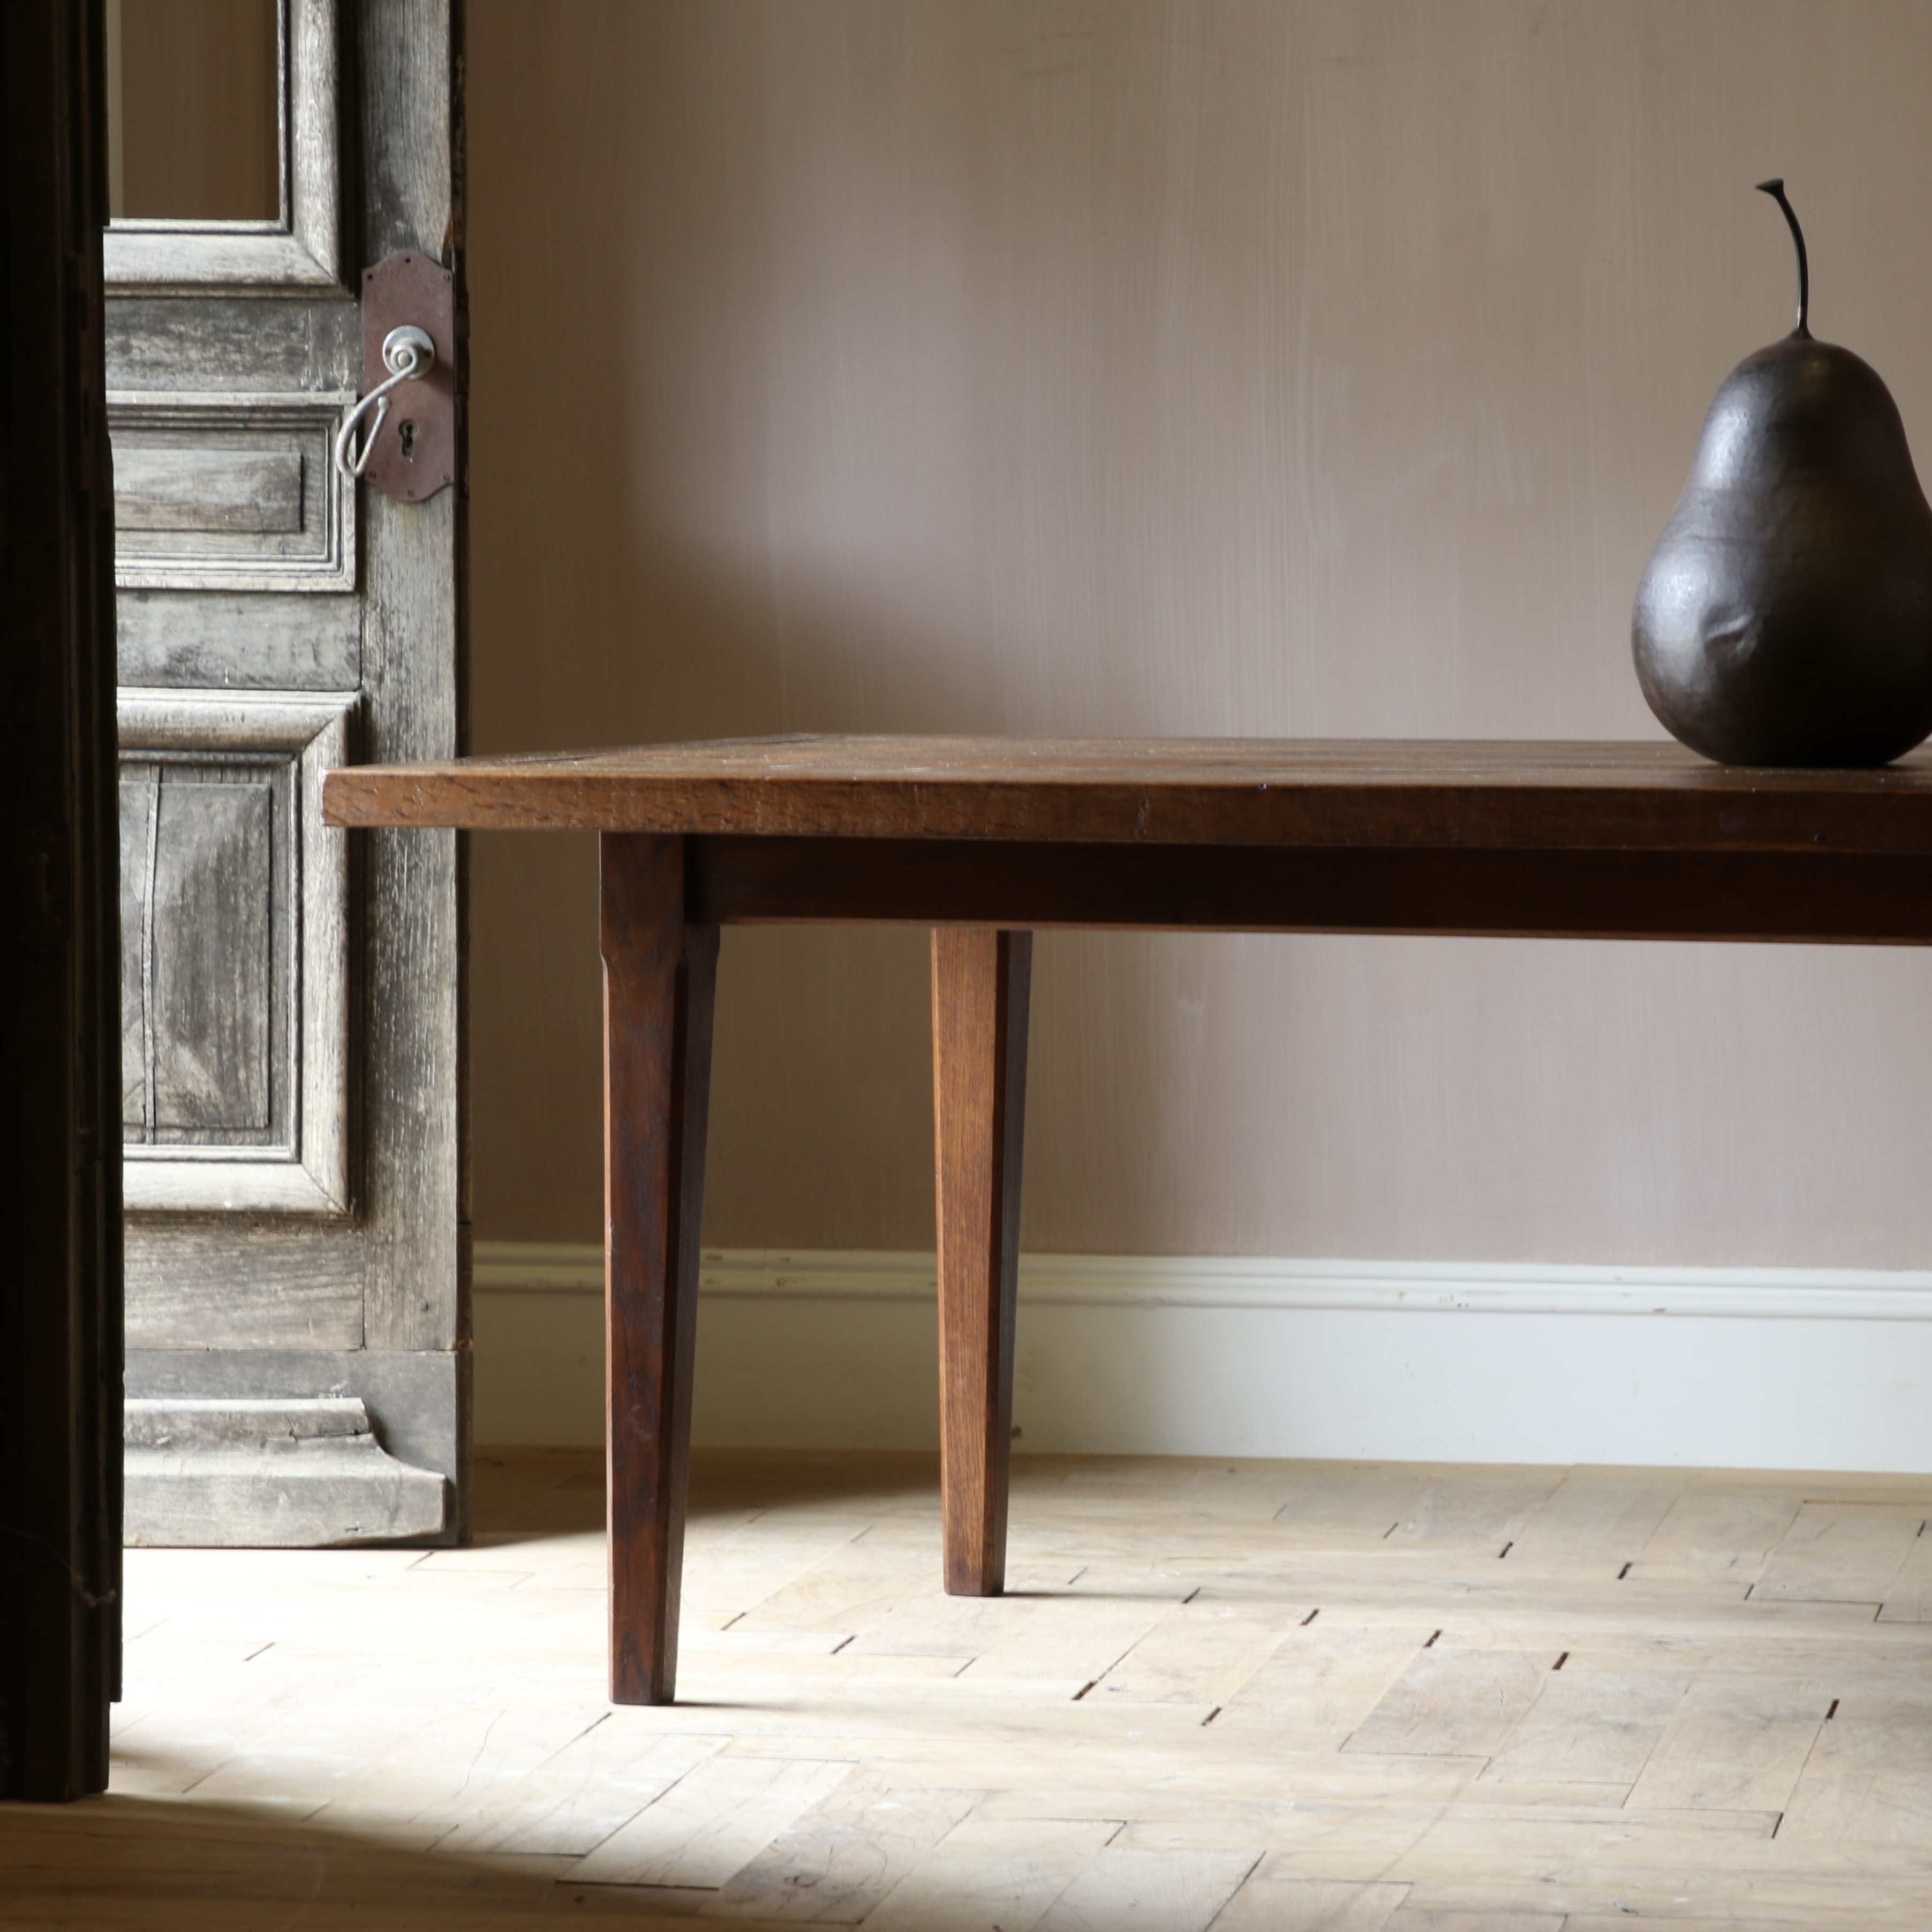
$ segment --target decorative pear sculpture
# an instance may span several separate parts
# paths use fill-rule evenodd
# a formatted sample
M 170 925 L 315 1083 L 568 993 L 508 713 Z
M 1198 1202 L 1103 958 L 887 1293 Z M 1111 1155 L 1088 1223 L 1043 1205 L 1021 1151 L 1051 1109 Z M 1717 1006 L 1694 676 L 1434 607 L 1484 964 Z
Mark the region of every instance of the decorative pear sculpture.
M 1808 329 L 1808 267 L 1803 236 L 1780 179 L 1760 184 L 1782 208 L 1797 247 L 1798 323 L 1790 335 L 1748 357 L 1725 380 L 1708 412 L 1689 480 L 1641 578 L 1633 617 L 1636 674 L 1651 708 L 1672 734 L 1704 756 L 1727 764 L 1779 766 L 1876 766 L 1898 758 L 1932 733 L 1932 511 L 1917 480 L 1899 411 L 1877 373 L 1850 351 L 1814 340 Z

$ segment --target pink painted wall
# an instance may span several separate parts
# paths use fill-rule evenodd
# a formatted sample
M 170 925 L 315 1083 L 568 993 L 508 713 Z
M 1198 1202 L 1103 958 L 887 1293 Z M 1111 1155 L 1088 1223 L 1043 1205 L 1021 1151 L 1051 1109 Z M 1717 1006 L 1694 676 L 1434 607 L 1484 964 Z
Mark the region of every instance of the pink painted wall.
M 791 730 L 1654 736 L 1628 662 L 1629 598 L 1723 374 L 1789 325 L 1794 275 L 1780 219 L 1750 184 L 1783 172 L 1811 236 L 1817 332 L 1857 348 L 1891 381 L 1922 458 L 1932 459 L 1931 8 L 1868 0 L 472 0 L 469 37 L 474 392 L 473 721 L 479 751 Z M 1024 1231 L 1029 1246 L 1059 1250 L 1925 1266 L 1932 1253 L 1932 957 L 1904 952 L 1294 939 L 1046 936 L 1039 946 Z M 736 932 L 724 946 L 707 1239 L 726 1244 L 915 1247 L 932 1240 L 925 963 L 916 936 Z M 534 836 L 475 843 L 476 1226 L 484 1238 L 594 1240 L 600 1219 L 593 849 Z

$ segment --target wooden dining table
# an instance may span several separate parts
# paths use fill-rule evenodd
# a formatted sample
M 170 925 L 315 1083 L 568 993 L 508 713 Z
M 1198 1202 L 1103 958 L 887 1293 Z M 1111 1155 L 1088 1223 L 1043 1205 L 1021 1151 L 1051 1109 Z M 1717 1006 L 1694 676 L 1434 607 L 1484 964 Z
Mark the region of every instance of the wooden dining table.
M 1905 944 L 1932 944 L 1932 758 L 1858 772 L 1724 768 L 1667 742 L 1016 739 L 802 735 L 334 770 L 326 778 L 322 815 L 334 826 L 594 830 L 601 835 L 601 945 L 604 968 L 610 1672 L 614 1702 L 668 1702 L 674 1696 L 715 976 L 721 928 L 745 923 L 914 925 L 932 928 L 944 1586 L 954 1594 L 998 1594 L 1004 1584 L 1031 935 L 1066 928 Z

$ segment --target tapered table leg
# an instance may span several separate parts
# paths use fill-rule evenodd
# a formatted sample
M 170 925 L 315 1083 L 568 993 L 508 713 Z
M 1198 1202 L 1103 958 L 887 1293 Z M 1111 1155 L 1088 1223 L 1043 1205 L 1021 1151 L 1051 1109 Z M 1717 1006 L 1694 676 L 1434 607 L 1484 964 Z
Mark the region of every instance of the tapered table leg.
M 668 1703 L 674 1698 L 680 1592 L 688 1466 L 693 1356 L 718 929 L 685 922 L 683 842 L 677 838 L 606 833 L 602 839 L 601 935 L 604 982 L 608 1509 L 609 1539 L 610 1698 L 616 1703 Z
M 944 1589 L 952 1594 L 997 1595 L 1004 1582 L 1022 1162 L 1032 934 L 962 926 L 932 932 L 933 1012 Z

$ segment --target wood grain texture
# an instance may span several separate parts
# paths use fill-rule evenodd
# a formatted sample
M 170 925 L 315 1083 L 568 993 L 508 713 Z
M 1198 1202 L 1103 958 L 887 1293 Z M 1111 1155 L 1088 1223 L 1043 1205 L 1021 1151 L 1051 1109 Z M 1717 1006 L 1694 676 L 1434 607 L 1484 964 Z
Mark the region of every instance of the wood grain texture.
M 991 1926 L 1039 1924 L 1058 1899 L 1097 1859 L 1116 1828 L 1113 1824 L 1051 1817 L 1000 1818 L 982 1814 L 962 1822 L 890 1894 L 866 1921 L 872 1932 L 975 1932 Z
M 1926 944 L 1932 936 L 1932 820 L 1912 824 L 1932 799 L 1932 760 L 1876 773 L 1755 773 L 1711 766 L 1674 747 L 827 739 L 652 748 L 631 752 L 330 773 L 323 807 L 331 823 L 570 829 L 586 825 L 692 833 L 691 907 L 707 923 L 814 921 L 1292 932 Z
M 1763 1676 L 1702 1676 L 1689 1690 L 1652 1750 L 1626 1802 L 1628 1808 L 1779 1812 L 1784 1808 L 1827 1719 L 1834 1696 L 1833 1684 L 1768 1670 Z
M 1216 1923 L 1216 1932 L 1382 1932 L 1408 1888 L 1406 1885 L 1330 1881 L 1283 1876 L 1264 1858 Z
M 1108 1847 L 1074 1880 L 1038 1924 L 1038 1932 L 1114 1932 L 1114 1928 L 1130 1925 L 1137 1932 L 1206 1932 L 1258 1862 L 1252 1853 L 1243 1851 L 1183 1852 L 1174 1856 L 1144 1849 Z
M 344 595 L 358 585 L 356 494 L 335 470 L 331 457 L 334 435 L 350 392 L 248 389 L 199 393 L 184 388 L 176 386 L 151 392 L 111 392 L 107 401 L 117 464 L 116 581 L 123 587 Z M 237 376 L 254 374 L 245 349 Z
M 1414 1466 L 1394 1463 L 1340 1466 L 1324 1470 L 1281 1507 L 1274 1520 L 1287 1547 L 1316 1549 L 1330 1547 L 1337 1534 L 1366 1534 L 1378 1544 L 1448 1543 L 1497 1552 L 1522 1529 L 1549 1496 L 1548 1486 L 1511 1472 L 1492 1472 L 1478 1466 L 1462 1469 L 1454 1484 L 1444 1484 Z
M 1594 1473 L 1566 1481 L 1514 1538 L 1508 1561 L 1545 1576 L 1588 1576 L 1611 1577 L 1647 1544 L 1674 1499 L 1670 1487 L 1662 1481 L 1618 1473 Z
M 271 286 L 244 292 L 209 290 L 186 302 L 178 294 L 117 291 L 112 298 L 106 345 L 110 391 L 145 395 L 180 388 L 201 396 L 232 392 L 338 393 L 354 389 L 360 362 L 360 331 L 358 307 L 340 295 L 291 291 Z
M 246 1227 L 254 1252 L 246 1274 L 236 1269 L 236 1229 L 208 1225 L 199 1216 L 143 1217 L 140 1240 L 130 1244 L 126 1276 L 126 1331 L 130 1347 L 188 1350 L 193 1360 L 207 1350 L 359 1348 L 363 1343 L 363 1272 L 358 1243 L 352 1229 L 312 1228 L 274 1220 Z
M 982 1794 L 970 1790 L 922 1788 L 874 1774 L 849 1776 L 727 1880 L 712 1904 L 716 1913 L 763 1922 L 857 1924 L 971 1810 Z
M 1496 1754 L 1538 1698 L 1554 1662 L 1554 1655 L 1514 1651 L 1430 1648 L 1421 1650 L 1343 1748 L 1352 1753 L 1485 1758 Z
M 610 836 L 602 844 L 602 938 L 605 992 L 608 1462 L 609 1491 L 610 1695 L 616 1703 L 669 1703 L 675 1691 L 711 1036 L 718 940 L 716 928 L 688 926 L 684 916 L 682 842 Z
M 1204 1592 L 1171 1610 L 1157 1625 L 1099 1678 L 1088 1694 L 1102 1704 L 1118 1701 L 1190 1705 L 1203 1708 L 1225 1706 L 1264 1669 L 1271 1654 L 1296 1631 L 1313 1606 L 1296 1604 L 1260 1605 L 1210 1597 Z
M 1723 1581 L 1748 1592 L 1796 1518 L 1801 1504 L 1778 1491 L 1716 1485 L 1676 1499 L 1631 1563 L 1630 1577 L 1646 1583 L 1675 1583 L 1684 1581 Z
M 332 824 L 1166 844 L 1684 851 L 1819 851 L 1932 855 L 1932 754 L 1920 753 L 1880 772 L 1768 771 L 1716 766 L 1673 744 L 1590 742 L 802 736 L 463 760 L 407 769 L 372 765 L 331 775 L 325 803 Z
M 123 890 L 123 1125 L 138 1142 L 263 1142 L 272 1135 L 272 1094 L 286 1103 L 291 1044 L 286 1037 L 287 994 L 274 986 L 278 964 L 285 983 L 293 960 L 274 941 L 287 924 L 286 893 L 276 892 L 288 871 L 286 768 L 187 761 L 123 761 L 122 781 L 122 867 Z
M 1361 1725 L 1420 1653 L 1432 1632 L 1427 1628 L 1364 1628 L 1340 1620 L 1333 1613 L 1297 1630 L 1234 1694 L 1215 1721 L 1227 1731 L 1259 1732 L 1293 1748 L 1334 1750 Z M 1372 1521 L 1372 1512 L 1360 1519 L 1364 1526 Z
M 946 1586 L 957 1594 L 998 1594 L 1002 1586 L 1030 934 L 1003 922 L 1672 938 L 1932 938 L 1932 858 L 1895 845 L 1896 821 L 1927 774 L 1739 774 L 1638 746 L 1282 746 L 827 740 L 715 745 L 330 776 L 327 794 L 337 822 L 580 827 L 599 809 L 621 824 L 704 827 L 677 843 L 678 920 L 845 919 L 932 920 Z M 633 1128 L 614 1083 L 607 1087 L 606 1144 Z M 1505 1544 L 1543 1497 L 1496 1532 Z M 616 957 L 606 883 L 605 960 Z M 1406 1534 L 1432 1538 L 1442 1527 L 1423 1520 Z
M 124 689 L 121 690 L 124 1120 L 136 1152 L 128 1164 L 128 1204 L 139 1210 L 263 1211 L 340 1216 L 350 1207 L 350 874 L 345 843 L 319 824 L 320 776 L 352 745 L 353 698 Z M 216 837 L 251 797 L 261 837 Z M 204 1090 L 248 1094 L 254 1113 L 245 1120 L 231 1104 L 210 1114 Z M 195 1149 L 192 1159 L 160 1151 L 168 1143 Z
M 1861 1687 L 1845 1698 L 1822 1730 L 1804 1766 L 1779 1829 L 1780 1840 L 1832 1843 L 1849 1840 L 1922 1844 L 1932 1824 L 1932 1748 L 1928 1748 L 1932 1708 L 1921 1687 L 1893 1686 L 1882 1690 Z
M 798 1758 L 728 1756 L 720 1754 L 695 1767 L 662 1798 L 597 1847 L 578 1868 L 587 1882 L 679 1888 L 718 1888 L 805 1812 L 835 1792 L 855 1768 L 850 1760 L 812 1761 Z
M 431 832 L 371 842 L 364 875 L 367 989 L 363 1081 L 368 1212 L 365 1340 L 370 1348 L 440 1351 L 467 1346 L 467 1122 L 460 1048 L 466 1008 L 464 859 L 454 838 Z M 358 75 L 361 92 L 360 253 L 369 262 L 402 247 L 424 251 L 455 270 L 456 314 L 465 315 L 461 186 L 460 14 L 448 5 L 369 0 L 360 10 Z M 466 509 L 460 488 L 425 505 L 405 505 L 366 494 L 362 509 L 364 559 L 364 674 L 370 754 L 382 758 L 449 757 L 463 749 L 463 577 Z M 455 368 L 460 475 L 466 365 Z
M 1914 1542 L 1904 1564 L 1889 1586 L 1879 1615 L 1881 1622 L 1932 1622 L 1932 1538 L 1922 1534 Z
M 355 597 L 314 596 L 276 601 L 232 593 L 128 590 L 117 598 L 119 682 L 136 686 L 353 692 L 361 682 L 361 608 Z
M 284 535 L 301 530 L 302 520 L 302 458 L 293 450 L 176 451 L 139 446 L 120 452 L 116 458 L 116 530 L 225 532 Z
M 940 1393 L 945 1588 L 955 1595 L 994 1595 L 1004 1588 L 1024 1120 L 1032 943 L 1030 932 L 940 926 L 932 933 L 933 1036 L 940 1341 Z
M 419 1539 L 442 1531 L 448 1485 L 436 1472 L 404 1462 L 385 1450 L 373 1430 L 364 1404 L 352 1397 L 301 1399 L 130 1399 L 127 1406 L 125 1541 L 129 1546 L 295 1547 Z
M 118 1694 L 121 1634 L 121 1225 L 111 465 L 104 430 L 100 232 L 106 211 L 100 10 L 80 0 L 34 0 L 0 10 L 0 592 L 7 640 L 0 656 L 1 973 L 8 994 L 0 1012 L 0 1798 L 63 1800 L 104 1790 L 108 1780 L 108 1702 Z
M 356 1346 L 336 1349 L 285 1345 L 274 1347 L 174 1348 L 130 1346 L 125 1377 L 130 1396 L 169 1400 L 305 1400 L 320 1392 L 362 1402 L 384 1448 L 402 1460 L 438 1472 L 454 1486 L 459 1477 L 463 1436 L 458 1420 L 468 1399 L 469 1352 L 370 1351 Z
M 1894 1584 L 1927 1526 L 1925 1515 L 1914 1505 L 1808 1502 L 1800 1510 L 1750 1590 L 1754 1601 L 1831 1600 L 1882 1604 L 1893 1598 Z
M 1481 1774 L 1486 1780 L 1521 1784 L 1598 1785 L 1626 1792 L 1637 1778 L 1692 1682 L 1690 1673 L 1654 1670 L 1546 1671 L 1534 1702 Z

